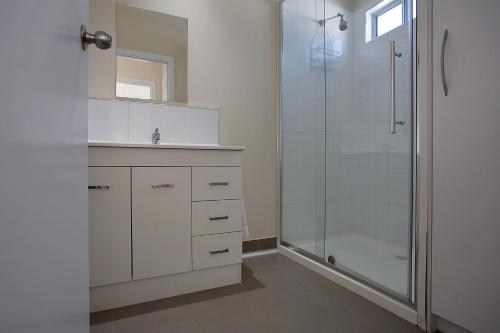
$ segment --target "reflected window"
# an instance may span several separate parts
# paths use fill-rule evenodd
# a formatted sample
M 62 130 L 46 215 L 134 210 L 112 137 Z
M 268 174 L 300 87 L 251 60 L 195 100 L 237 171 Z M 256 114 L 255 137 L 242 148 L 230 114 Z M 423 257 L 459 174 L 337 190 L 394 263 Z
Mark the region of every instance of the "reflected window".
M 155 100 L 155 82 L 151 81 L 134 79 L 121 77 L 118 76 L 116 86 L 116 96 L 121 97 L 138 99 Z

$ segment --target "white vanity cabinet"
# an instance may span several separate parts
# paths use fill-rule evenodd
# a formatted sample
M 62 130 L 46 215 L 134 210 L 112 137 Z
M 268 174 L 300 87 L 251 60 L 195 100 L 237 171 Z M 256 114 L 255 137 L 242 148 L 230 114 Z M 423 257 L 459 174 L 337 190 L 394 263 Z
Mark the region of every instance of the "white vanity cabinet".
M 133 275 L 134 280 L 161 276 L 189 271 L 192 269 L 190 240 L 191 236 L 191 187 L 190 183 L 191 171 L 189 167 L 132 167 L 132 221 Z
M 130 187 L 130 169 L 126 167 L 89 167 L 89 174 L 89 242 L 89 254 L 90 286 L 94 287 L 129 281 L 132 279 L 131 255 L 131 242 Z
M 99 311 L 241 282 L 242 242 L 241 232 L 243 219 L 241 175 L 242 147 L 200 146 L 181 146 L 132 144 L 92 143 L 89 147 L 89 190 L 90 301 L 91 312 Z

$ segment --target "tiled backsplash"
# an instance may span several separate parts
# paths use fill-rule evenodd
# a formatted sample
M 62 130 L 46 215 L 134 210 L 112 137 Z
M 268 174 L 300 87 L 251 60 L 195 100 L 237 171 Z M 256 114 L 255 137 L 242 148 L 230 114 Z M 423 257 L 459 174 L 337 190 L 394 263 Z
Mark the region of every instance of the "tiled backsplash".
M 218 110 L 134 102 L 89 99 L 88 106 L 88 135 L 89 141 L 151 142 L 152 132 L 158 127 L 161 134 L 160 143 L 185 144 L 196 144 L 219 145 L 219 114 Z

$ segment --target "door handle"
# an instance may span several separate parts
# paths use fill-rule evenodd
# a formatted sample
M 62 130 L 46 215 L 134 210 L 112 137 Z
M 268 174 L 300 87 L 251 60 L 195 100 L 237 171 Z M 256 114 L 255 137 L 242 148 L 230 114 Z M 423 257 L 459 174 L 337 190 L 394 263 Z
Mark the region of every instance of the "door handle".
M 211 182 L 210 181 L 209 186 L 228 186 L 229 184 L 229 182 Z
M 150 186 L 154 189 L 171 188 L 175 187 L 174 186 L 174 184 L 153 184 Z
M 402 54 L 395 51 L 395 41 L 390 41 L 389 46 L 389 117 L 390 133 L 394 135 L 396 131 L 395 128 L 396 124 L 400 125 L 405 123 L 397 122 L 396 119 L 396 86 L 395 81 L 396 77 L 395 76 L 395 57 L 402 57 Z
M 209 217 L 209 221 L 215 221 L 224 220 L 228 220 L 229 218 L 229 216 L 227 215 L 223 216 L 213 217 Z
M 448 97 L 448 86 L 446 77 L 445 66 L 445 52 L 448 34 L 448 29 L 445 29 L 441 45 L 441 60 L 440 58 L 442 84 L 443 85 L 444 95 Z
M 227 248 L 220 250 L 209 250 L 209 253 L 213 255 L 213 254 L 217 254 L 228 253 L 230 250 Z
M 86 25 L 81 25 L 80 31 L 81 45 L 84 51 L 87 49 L 89 44 L 95 44 L 97 48 L 104 50 L 111 48 L 112 44 L 112 36 L 105 32 L 101 31 L 97 31 L 93 34 L 88 32 Z
M 90 190 L 108 190 L 112 187 L 109 185 L 89 185 L 88 188 Z

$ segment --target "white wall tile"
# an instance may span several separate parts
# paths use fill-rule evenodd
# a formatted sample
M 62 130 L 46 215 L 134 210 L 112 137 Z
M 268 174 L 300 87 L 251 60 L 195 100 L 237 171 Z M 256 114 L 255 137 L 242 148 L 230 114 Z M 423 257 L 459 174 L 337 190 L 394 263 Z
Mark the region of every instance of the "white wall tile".
M 160 143 L 191 143 L 191 113 L 189 108 L 172 106 L 162 106 L 154 111 L 154 118 L 158 120 L 158 127 L 160 128 L 161 136 Z
M 155 129 L 160 127 L 159 121 L 155 120 L 155 114 L 160 114 L 160 106 L 152 104 L 140 103 L 130 103 L 129 110 L 129 142 L 151 142 L 152 134 Z
M 212 144 L 216 145 L 219 144 L 219 113 L 217 110 L 199 109 L 195 109 L 191 109 L 190 121 L 191 129 L 190 128 L 191 136 L 191 144 Z
M 191 111 L 189 108 L 142 103 L 130 103 L 130 141 L 135 142 L 151 142 L 151 136 L 155 129 L 159 127 L 160 137 L 160 143 L 182 143 L 186 144 L 191 142 L 191 129 L 190 125 L 191 115 Z
M 97 141 L 97 140 L 110 141 L 128 141 L 128 103 L 106 100 L 89 99 L 88 105 L 88 109 L 90 116 L 91 126 L 91 131 L 89 139 Z
M 158 127 L 161 135 L 160 143 L 183 144 L 206 144 L 215 145 L 219 144 L 219 115 L 217 110 L 184 107 L 146 103 L 89 99 L 88 106 L 88 137 L 90 141 L 107 141 L 130 142 L 150 143 L 152 134 Z

